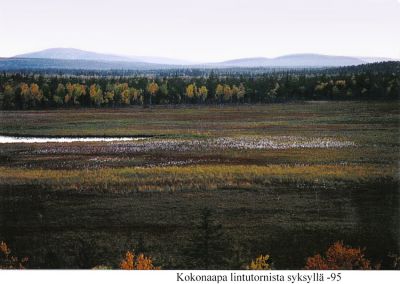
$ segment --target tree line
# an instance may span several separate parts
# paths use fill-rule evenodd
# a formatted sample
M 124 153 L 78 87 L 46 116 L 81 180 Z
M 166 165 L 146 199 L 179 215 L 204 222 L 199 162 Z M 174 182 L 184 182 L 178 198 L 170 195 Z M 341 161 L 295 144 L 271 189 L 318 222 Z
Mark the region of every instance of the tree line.
M 305 72 L 294 71 L 278 72 L 271 72 L 259 74 L 223 74 L 211 72 L 201 76 L 176 75 L 164 76 L 157 75 L 153 76 L 134 75 L 130 76 L 64 76 L 39 74 L 11 73 L 3 73 L 0 77 L 0 109 L 33 109 L 63 107 L 117 107 L 131 105 L 177 104 L 218 104 L 267 103 L 284 102 L 298 100 L 394 100 L 400 98 L 400 62 L 389 62 L 373 64 L 368 66 L 336 68 L 331 70 L 313 70 Z

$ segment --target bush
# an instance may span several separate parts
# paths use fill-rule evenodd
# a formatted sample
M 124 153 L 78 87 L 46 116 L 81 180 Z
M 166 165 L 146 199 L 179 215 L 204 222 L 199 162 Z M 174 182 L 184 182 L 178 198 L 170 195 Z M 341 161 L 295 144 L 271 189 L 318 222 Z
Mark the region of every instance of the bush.
M 139 254 L 136 258 L 134 252 L 127 251 L 125 258 L 121 261 L 120 265 L 120 269 L 127 270 L 159 270 L 160 268 L 153 265 L 153 263 L 151 257 L 147 257 L 143 254 Z
M 363 251 L 359 248 L 352 248 L 343 244 L 343 242 L 336 242 L 326 250 L 325 256 L 321 256 L 320 254 L 315 255 L 307 259 L 305 269 L 316 270 L 336 270 L 340 269 L 347 270 L 364 270 L 371 269 L 370 261 L 364 257 Z
M 20 260 L 15 256 L 11 255 L 11 250 L 10 250 L 5 242 L 0 242 L 0 269 L 24 269 L 28 259 L 29 258 L 25 257 Z
M 254 260 L 250 261 L 252 262 L 246 267 L 248 270 L 271 270 L 271 265 L 268 263 L 269 259 L 269 255 L 264 255 L 266 256 L 261 255 Z

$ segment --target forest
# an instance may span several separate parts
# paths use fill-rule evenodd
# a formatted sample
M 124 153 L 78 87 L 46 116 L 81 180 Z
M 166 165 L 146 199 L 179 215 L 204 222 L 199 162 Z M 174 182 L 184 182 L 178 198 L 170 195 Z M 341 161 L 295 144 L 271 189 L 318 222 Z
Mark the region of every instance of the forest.
M 60 70 L 43 70 L 39 71 L 23 70 L 16 72 L 3 72 L 0 76 L 0 109 L 33 109 L 87 107 L 118 107 L 132 105 L 201 104 L 231 104 L 278 103 L 294 101 L 319 100 L 396 100 L 400 98 L 400 62 L 383 62 L 349 67 L 309 69 L 264 69 L 260 68 L 210 69 L 178 69 L 128 72 L 121 70 L 97 71 L 79 70 L 64 72 Z

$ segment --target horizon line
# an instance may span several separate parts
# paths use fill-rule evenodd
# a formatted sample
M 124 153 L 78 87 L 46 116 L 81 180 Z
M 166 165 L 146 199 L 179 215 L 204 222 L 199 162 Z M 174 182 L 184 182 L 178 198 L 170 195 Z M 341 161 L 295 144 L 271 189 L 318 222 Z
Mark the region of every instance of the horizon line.
M 396 58 L 384 56 L 374 55 L 370 56 L 360 55 L 354 55 L 332 54 L 323 53 L 315 52 L 299 52 L 282 54 L 277 56 L 264 56 L 260 55 L 248 56 L 249 55 L 227 59 L 209 60 L 204 60 L 200 61 L 195 59 L 189 59 L 173 57 L 161 55 L 144 55 L 122 54 L 115 53 L 109 52 L 104 52 L 89 50 L 73 47 L 51 47 L 47 48 L 21 53 L 10 56 L 0 56 L 1 59 L 23 58 L 18 56 L 29 54 L 33 53 L 56 49 L 68 49 L 73 50 L 93 53 L 101 55 L 105 55 L 114 56 L 124 57 L 127 59 L 135 59 L 135 57 L 152 58 L 166 59 L 184 61 L 188 61 L 187 64 L 183 64 L 181 65 L 194 64 L 201 64 L 220 63 L 228 61 L 243 59 L 276 59 L 281 57 L 297 55 L 317 55 L 324 56 L 343 57 L 347 57 L 360 59 L 367 58 L 387 59 L 396 61 L 400 61 L 400 58 Z M 27 58 L 36 58 L 34 57 L 24 57 Z

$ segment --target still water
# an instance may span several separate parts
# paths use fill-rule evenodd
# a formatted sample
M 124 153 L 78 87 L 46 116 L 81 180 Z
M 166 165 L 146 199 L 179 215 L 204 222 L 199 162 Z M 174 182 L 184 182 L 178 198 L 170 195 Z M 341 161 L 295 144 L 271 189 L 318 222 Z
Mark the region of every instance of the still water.
M 141 140 L 147 138 L 129 137 L 28 137 L 6 136 L 0 135 L 0 143 L 59 143 L 82 142 L 103 142 L 126 141 L 134 141 Z

